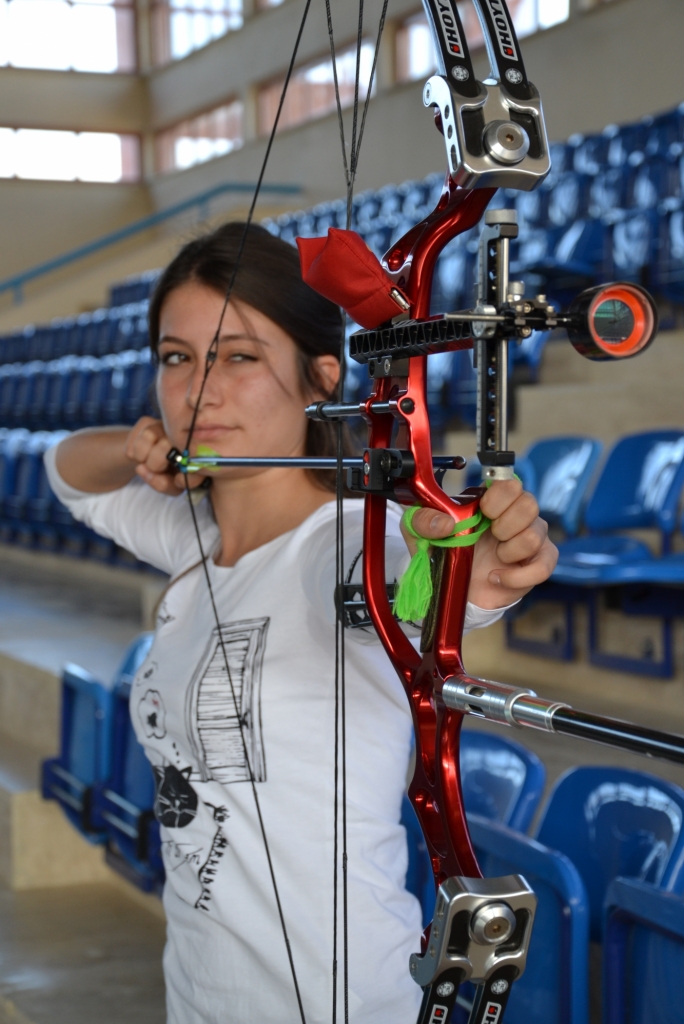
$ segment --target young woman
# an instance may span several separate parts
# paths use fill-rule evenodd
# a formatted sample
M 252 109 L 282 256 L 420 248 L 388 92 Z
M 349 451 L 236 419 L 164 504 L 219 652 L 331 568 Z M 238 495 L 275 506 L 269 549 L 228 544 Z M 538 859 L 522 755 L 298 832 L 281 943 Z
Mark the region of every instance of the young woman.
M 227 456 L 333 454 L 335 438 L 328 425 L 306 421 L 305 404 L 333 396 L 338 378 L 339 310 L 302 283 L 296 251 L 257 226 L 250 228 L 230 304 L 221 315 L 244 225 L 230 224 L 186 246 L 163 274 L 150 307 L 151 346 L 158 361 L 156 391 L 161 419 L 143 418 L 133 427 L 83 431 L 72 434 L 46 456 L 52 487 L 76 517 L 173 577 L 159 610 L 154 644 L 131 689 L 131 717 L 155 772 L 167 881 L 164 896 L 169 935 L 164 959 L 169 1024 L 280 1024 L 301 1020 L 249 777 L 253 773 L 307 1024 L 328 1022 L 332 1006 L 335 501 L 331 479 L 295 469 L 224 469 L 212 472 L 194 507 L 221 629 L 219 635 L 183 479 L 170 471 L 167 455 L 172 446 L 182 450 L 196 412 L 192 442 Z M 346 644 L 349 886 L 349 1009 L 353 1024 L 413 1024 L 421 996 L 407 969 L 409 953 L 419 948 L 420 914 L 416 899 L 405 891 L 406 837 L 398 821 L 411 747 L 411 721 L 403 690 L 372 630 L 352 630 Z M 466 627 L 486 625 L 552 571 L 556 556 L 534 500 L 514 481 L 494 484 L 481 503 L 493 527 L 476 545 Z M 397 507 L 390 507 L 387 546 L 388 580 L 397 579 L 409 561 Z M 362 500 L 345 500 L 345 570 L 361 552 Z M 413 519 L 415 529 L 428 538 L 447 536 L 455 526 L 450 517 L 425 509 Z M 198 402 L 207 352 L 220 321 L 218 355 Z

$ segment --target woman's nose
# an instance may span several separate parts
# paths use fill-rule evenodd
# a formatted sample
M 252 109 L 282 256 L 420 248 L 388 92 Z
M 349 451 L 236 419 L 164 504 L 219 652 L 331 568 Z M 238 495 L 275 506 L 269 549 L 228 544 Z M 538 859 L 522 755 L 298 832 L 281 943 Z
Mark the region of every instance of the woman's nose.
M 202 407 L 209 405 L 218 404 L 220 396 L 220 390 L 218 386 L 217 375 L 213 363 L 206 360 L 198 363 L 192 377 L 188 391 L 188 403 L 194 410 L 198 405 Z

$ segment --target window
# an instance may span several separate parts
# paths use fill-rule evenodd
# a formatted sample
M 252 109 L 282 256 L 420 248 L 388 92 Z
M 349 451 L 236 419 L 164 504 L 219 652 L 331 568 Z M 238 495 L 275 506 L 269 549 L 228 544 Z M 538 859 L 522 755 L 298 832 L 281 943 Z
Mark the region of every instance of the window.
M 152 43 L 152 61 L 157 65 L 181 58 L 232 30 L 240 29 L 243 24 L 243 9 L 242 0 L 152 0 L 150 11 Z
M 164 172 L 187 168 L 225 154 L 242 145 L 243 137 L 243 106 L 241 102 L 236 101 L 214 110 L 182 122 L 158 134 L 156 140 L 156 161 L 158 170 Z
M 279 131 L 326 115 L 336 109 L 336 105 L 332 61 L 327 59 L 295 71 L 290 81 L 279 123 Z M 262 86 L 258 95 L 258 129 L 260 134 L 268 134 L 272 129 L 281 95 L 284 79 Z M 356 66 L 356 46 L 336 53 L 337 73 L 342 107 L 347 107 L 353 103 Z M 364 42 L 361 49 L 360 74 L 360 99 L 365 100 L 373 61 L 374 47 L 370 42 Z
M 396 47 L 397 77 L 398 81 L 410 81 L 428 76 L 435 70 L 436 64 L 433 44 L 425 15 L 421 13 L 407 19 L 398 31 Z M 546 29 L 564 21 L 569 17 L 569 0 L 509 0 L 508 4 L 517 34 L 522 38 L 542 29 Z M 459 3 L 458 7 L 469 48 L 473 52 L 485 44 L 479 21 L 472 3 Z
M 105 133 L 5 128 L 0 128 L 0 178 L 11 178 L 96 182 L 116 182 L 137 180 L 140 175 L 139 141 L 137 137 Z
M 100 72 L 132 71 L 136 68 L 135 15 L 133 0 L 0 0 L 0 64 L 17 67 Z
M 279 6 L 285 1 L 283 0 L 256 0 L 256 10 L 263 10 Z

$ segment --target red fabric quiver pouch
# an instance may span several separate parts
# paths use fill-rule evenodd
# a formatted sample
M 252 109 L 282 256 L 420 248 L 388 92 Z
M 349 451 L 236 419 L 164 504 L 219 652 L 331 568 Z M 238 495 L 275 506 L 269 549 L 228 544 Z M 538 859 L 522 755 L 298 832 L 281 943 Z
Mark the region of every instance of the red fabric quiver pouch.
M 407 310 L 408 300 L 387 275 L 379 261 L 356 232 L 330 228 L 327 237 L 297 238 L 303 279 L 312 288 L 347 311 L 352 319 L 366 329 L 371 329 Z M 396 292 L 397 298 L 392 297 L 392 292 Z

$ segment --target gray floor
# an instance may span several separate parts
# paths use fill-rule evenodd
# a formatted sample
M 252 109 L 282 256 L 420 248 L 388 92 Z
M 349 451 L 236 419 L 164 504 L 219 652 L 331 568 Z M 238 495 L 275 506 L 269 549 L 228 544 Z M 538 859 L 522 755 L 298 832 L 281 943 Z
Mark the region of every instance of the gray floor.
M 141 631 L 139 605 L 132 601 L 130 591 L 83 580 L 69 581 L 68 574 L 63 578 L 41 572 L 37 565 L 35 569 L 3 563 L 0 567 L 0 651 L 58 674 L 66 662 L 75 662 L 106 683 L 110 680 L 128 643 Z
M 161 956 L 164 942 L 165 924 L 113 887 L 94 885 L 18 893 L 0 889 L 0 1024 L 163 1024 L 165 1017 Z

